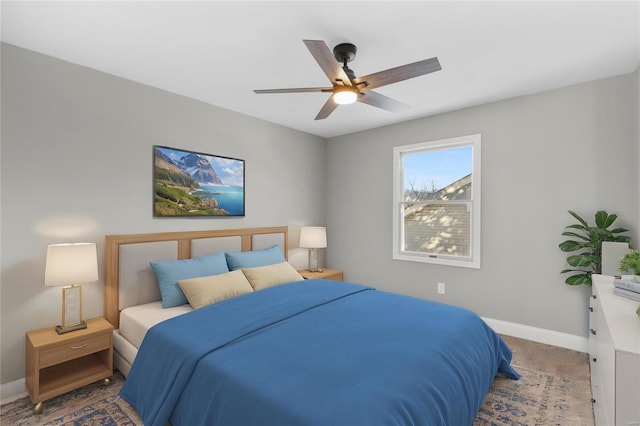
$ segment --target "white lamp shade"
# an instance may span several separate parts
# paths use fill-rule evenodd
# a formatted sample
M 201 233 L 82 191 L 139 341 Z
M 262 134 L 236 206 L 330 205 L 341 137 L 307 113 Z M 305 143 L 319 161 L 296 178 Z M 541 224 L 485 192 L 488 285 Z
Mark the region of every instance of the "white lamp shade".
M 98 281 L 97 253 L 95 243 L 66 243 L 48 245 L 45 272 L 45 286 L 55 286 L 86 283 Z
M 302 248 L 327 248 L 326 227 L 301 227 L 300 235 L 300 239 L 299 246 Z

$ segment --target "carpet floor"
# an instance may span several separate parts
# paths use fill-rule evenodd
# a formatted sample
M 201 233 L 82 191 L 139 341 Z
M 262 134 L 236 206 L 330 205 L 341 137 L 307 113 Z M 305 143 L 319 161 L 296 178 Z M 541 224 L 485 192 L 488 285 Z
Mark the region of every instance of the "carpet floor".
M 496 378 L 474 422 L 474 426 L 487 425 L 538 425 L 587 426 L 594 425 L 591 397 L 589 363 L 587 354 L 503 335 L 514 353 L 512 364 L 523 377 L 517 381 L 500 377 Z M 0 406 L 0 425 L 118 425 L 144 425 L 135 410 L 117 396 L 125 378 L 117 371 L 108 387 L 98 383 L 87 386 L 45 402 L 43 413 L 39 415 L 32 415 L 33 405 L 27 396 Z

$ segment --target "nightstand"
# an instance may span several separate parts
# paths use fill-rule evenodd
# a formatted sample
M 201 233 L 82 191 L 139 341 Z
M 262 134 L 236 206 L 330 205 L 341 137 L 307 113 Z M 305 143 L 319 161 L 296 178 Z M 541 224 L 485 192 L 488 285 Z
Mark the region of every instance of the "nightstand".
M 343 271 L 327 269 L 323 269 L 322 272 L 311 272 L 308 270 L 303 270 L 297 271 L 301 276 L 306 279 L 325 279 L 339 281 L 344 281 L 344 275 Z
M 88 328 L 58 335 L 54 327 L 27 332 L 26 337 L 26 373 L 25 377 L 26 387 L 32 402 L 35 404 L 34 414 L 41 414 L 43 401 L 99 380 L 104 380 L 105 384 L 109 384 L 110 377 L 113 373 L 113 353 L 112 336 L 113 326 L 103 318 L 95 318 L 86 321 Z

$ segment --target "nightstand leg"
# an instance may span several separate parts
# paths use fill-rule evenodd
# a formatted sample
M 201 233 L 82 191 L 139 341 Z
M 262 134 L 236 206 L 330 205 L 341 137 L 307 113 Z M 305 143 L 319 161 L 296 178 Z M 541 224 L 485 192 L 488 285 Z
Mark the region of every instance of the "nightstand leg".
M 36 403 L 33 409 L 33 414 L 38 415 L 42 413 L 43 407 L 43 402 Z
M 103 381 L 104 386 L 108 386 L 112 383 L 111 382 L 110 378 L 105 378 Z

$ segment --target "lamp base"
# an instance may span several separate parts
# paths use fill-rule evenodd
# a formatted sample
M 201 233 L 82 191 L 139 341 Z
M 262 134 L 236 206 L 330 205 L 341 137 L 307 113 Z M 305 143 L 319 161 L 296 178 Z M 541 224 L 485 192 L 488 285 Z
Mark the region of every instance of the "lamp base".
M 84 321 L 80 323 L 75 325 L 64 327 L 60 325 L 56 326 L 55 328 L 57 333 L 59 334 L 63 334 L 69 332 L 87 328 L 87 325 Z
M 309 266 L 308 270 L 311 272 L 324 272 L 318 266 L 318 250 L 314 248 L 313 248 L 309 250 Z

